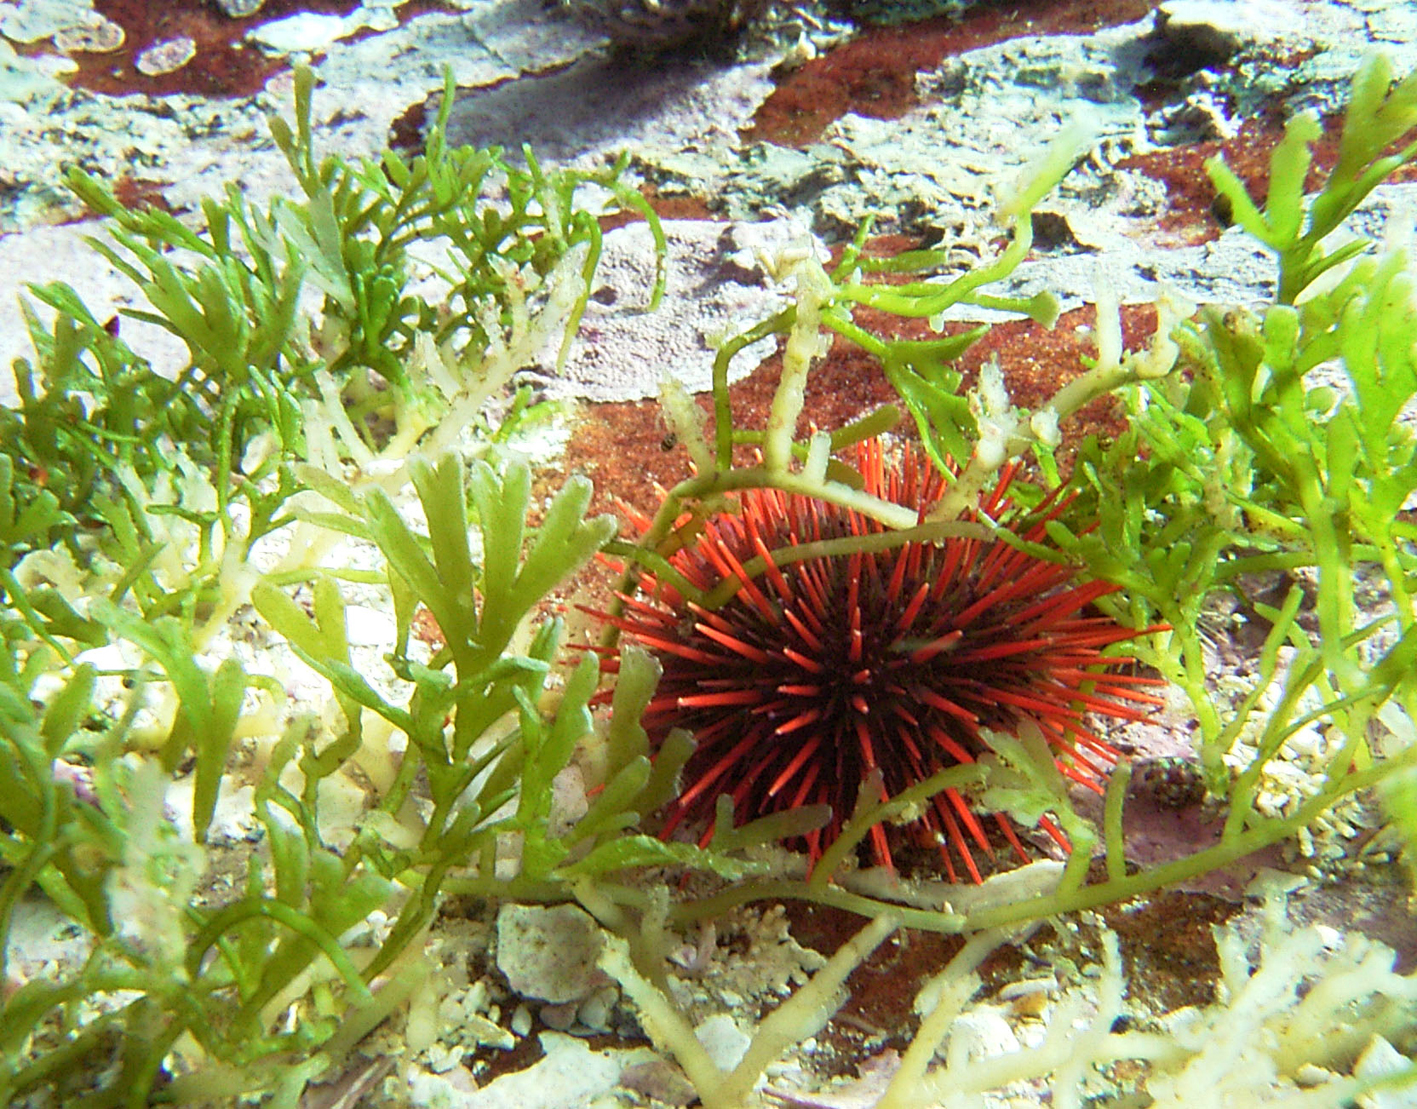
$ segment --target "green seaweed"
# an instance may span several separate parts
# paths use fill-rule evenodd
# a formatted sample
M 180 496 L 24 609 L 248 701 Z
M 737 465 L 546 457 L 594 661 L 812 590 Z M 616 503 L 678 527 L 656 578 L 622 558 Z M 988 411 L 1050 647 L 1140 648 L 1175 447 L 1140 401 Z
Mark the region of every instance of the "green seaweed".
M 35 362 L 16 365 L 20 404 L 0 413 L 0 933 L 36 902 L 51 906 L 87 944 L 77 962 L 22 981 L 8 945 L 0 945 L 0 1101 L 46 1089 L 93 1106 L 265 1099 L 288 1106 L 347 1060 L 363 1036 L 406 1011 L 430 972 L 425 942 L 449 902 L 579 902 L 611 934 L 601 966 L 623 986 L 658 1046 L 676 1056 L 707 1106 L 741 1105 L 767 1065 L 834 1013 L 846 975 L 897 927 L 968 934 L 966 948 L 920 998 L 921 1030 L 883 1104 L 919 1105 L 961 1078 L 930 1059 L 971 994 L 984 955 L 1034 921 L 1171 887 L 1302 832 L 1336 804 L 1376 789 L 1389 807 L 1396 844 L 1410 853 L 1417 767 L 1417 555 L 1407 505 L 1417 486 L 1415 437 L 1395 418 L 1417 391 L 1411 257 L 1403 244 L 1327 246 L 1330 234 L 1417 146 L 1383 152 L 1416 124 L 1417 78 L 1397 83 L 1376 59 L 1357 74 L 1337 167 L 1316 195 L 1303 193 L 1313 126 L 1296 121 L 1275 153 L 1263 211 L 1219 164 L 1209 170 L 1242 226 L 1277 254 L 1276 303 L 1255 311 L 1162 304 L 1153 342 L 1129 353 L 1103 305 L 1098 355 L 1083 374 L 1030 414 L 1015 407 L 997 370 L 966 396 L 953 363 L 983 331 L 914 342 L 876 336 L 854 319 L 859 307 L 936 320 L 952 304 L 982 304 L 1052 323 L 1057 305 L 990 295 L 1030 249 L 1030 210 L 1075 162 L 1082 138 L 1064 134 L 1000 211 L 1008 242 L 995 260 L 942 282 L 943 251 L 868 259 L 866 228 L 829 272 L 806 250 L 777 259 L 796 286 L 789 306 L 724 346 L 715 365 L 711 419 L 681 390 L 667 389 L 664 410 L 696 463 L 638 542 L 622 541 L 579 477 L 543 497 L 528 467 L 499 446 L 530 407 L 520 393 L 500 425 L 493 412 L 527 348 L 573 335 L 601 247 L 595 215 L 573 204 L 578 184 L 605 184 L 620 206 L 648 212 L 615 168 L 596 176 L 510 167 L 499 153 L 446 146 L 447 97 L 419 158 L 315 159 L 308 71 L 297 75 L 295 125 L 272 124 L 304 197 L 257 210 L 235 188 L 205 204 L 200 230 L 162 211 L 128 209 L 98 180 L 75 172 L 71 184 L 114 228 L 95 248 L 141 287 L 151 307 L 131 313 L 181 337 L 191 361 L 166 380 L 63 284 L 31 291 L 59 313 L 51 328 L 29 315 Z M 1010 461 L 1038 463 L 1026 502 L 1060 485 L 1060 425 L 1102 394 L 1119 396 L 1130 417 L 1121 437 L 1081 445 L 1051 537 L 1082 573 L 1122 587 L 1100 602 L 1133 627 L 1171 626 L 1133 650 L 1189 698 L 1222 830 L 1216 843 L 1146 871 L 1127 867 L 1125 771 L 1112 780 L 1100 830 L 1081 814 L 1037 735 L 989 736 L 992 753 L 883 801 L 873 780 L 809 878 L 762 848 L 825 823 L 821 806 L 736 824 L 731 801 L 721 798 L 714 837 L 698 846 L 649 832 L 693 748 L 683 731 L 652 747 L 640 720 L 660 674 L 654 658 L 627 646 L 612 680 L 591 651 L 570 651 L 550 599 L 601 551 L 665 574 L 671 554 L 744 488 L 775 488 L 845 505 L 890 525 L 888 532 L 773 553 L 783 560 L 982 532 L 1027 547 L 1006 529 L 959 519 Z M 841 908 L 869 921 L 808 985 L 763 1021 L 741 1065 L 721 1071 L 701 1049 L 668 981 L 673 933 L 747 903 L 789 898 Z M 1073 858 L 935 902 L 897 903 L 851 880 L 854 848 L 876 827 L 949 787 L 1028 825 L 1049 812 L 1074 842 Z M 1122 995 L 1115 946 L 1106 946 L 1098 1019 L 971 1075 L 974 1092 L 1020 1077 L 1055 1076 L 1059 1104 L 1074 1104 L 1085 1068 L 1123 1057 L 1179 1068 L 1202 1054 L 1108 1032 Z M 870 494 L 836 452 L 908 418 L 951 485 L 927 519 Z M 849 425 L 796 436 L 806 383 L 831 335 L 877 356 L 900 399 Z M 1219 596 L 1233 596 L 1264 635 L 1252 680 L 1223 703 L 1206 681 L 1206 621 Z M 765 426 L 744 427 L 726 388 L 732 353 L 766 335 L 784 340 L 782 375 Z M 256 761 L 250 826 L 260 842 L 221 891 L 209 887 L 221 799 L 244 758 Z M 287 654 L 329 693 L 324 713 L 289 704 L 285 682 L 212 650 L 243 619 L 263 651 Z M 1311 793 L 1278 810 L 1264 801 L 1266 766 L 1302 730 L 1323 729 L 1325 761 Z M 352 587 L 376 590 L 395 627 L 383 674 L 350 644 Z M 1374 1028 L 1411 1028 L 1410 980 L 1334 961 L 1334 977 L 1383 998 Z M 433 237 L 451 243 L 446 305 L 409 295 L 407 247 Z M 563 820 L 556 788 L 574 768 L 598 786 L 583 815 Z M 1299 983 L 1308 934 L 1268 972 Z M 297 299 L 307 285 L 323 294 L 322 326 L 314 336 Z M 1249 989 L 1233 937 L 1220 936 L 1228 982 Z M 168 819 L 168 799 L 191 782 L 190 828 Z M 684 593 L 712 608 L 737 587 L 730 583 Z M 339 817 L 341 791 L 364 791 L 358 819 Z M 1360 614 L 1359 586 L 1388 602 L 1373 620 Z M 511 214 L 484 202 L 494 180 L 506 190 Z M 473 419 L 482 421 L 476 447 L 451 449 Z M 761 462 L 735 463 L 741 445 L 760 447 Z M 254 557 L 280 539 L 283 557 Z

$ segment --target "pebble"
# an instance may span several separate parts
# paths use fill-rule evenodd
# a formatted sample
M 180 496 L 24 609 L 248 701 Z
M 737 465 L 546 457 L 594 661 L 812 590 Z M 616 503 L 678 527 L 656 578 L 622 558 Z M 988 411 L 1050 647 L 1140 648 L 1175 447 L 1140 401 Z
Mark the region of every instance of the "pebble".
M 1311 1088 L 1321 1086 L 1335 1080 L 1338 1076 L 1331 1071 L 1311 1063 L 1305 1063 L 1296 1070 L 1293 1076 L 1296 1084 L 1304 1088 Z
M 982 1006 L 958 1016 L 951 1030 L 951 1051 L 958 1045 L 968 1059 L 975 1061 L 1008 1054 L 1020 1050 L 1018 1039 L 1000 1010 L 992 1006 Z
M 1374 1035 L 1354 1065 L 1353 1074 L 1355 1078 L 1374 1081 L 1400 1073 L 1410 1067 L 1410 1061 L 1380 1035 Z M 1399 1087 L 1375 1090 L 1359 1095 L 1356 1103 L 1364 1109 L 1410 1109 L 1412 1088 L 1409 1082 Z
M 65 54 L 80 53 L 102 54 L 116 51 L 124 45 L 125 33 L 122 25 L 101 17 L 98 22 L 89 25 L 66 28 L 56 33 L 53 38 L 56 48 Z
M 512 1034 L 487 1018 L 480 1015 L 474 1014 L 466 1020 L 464 1027 L 468 1035 L 479 1045 L 490 1046 L 509 1051 L 515 1048 L 516 1042 Z
M 558 1031 L 567 1032 L 573 1027 L 576 1021 L 579 1006 L 570 1002 L 544 1005 L 540 1011 L 540 1019 L 548 1027 Z
M 998 999 L 1008 1001 L 1027 996 L 1056 993 L 1057 988 L 1056 979 L 1052 977 L 1022 980 L 1007 983 L 998 990 Z
M 196 45 L 194 40 L 186 36 L 181 36 L 152 45 L 139 54 L 134 63 L 135 70 L 146 76 L 158 76 L 173 72 L 183 67 L 196 56 Z
M 577 1014 L 579 1022 L 587 1028 L 597 1032 L 609 1032 L 611 1027 L 610 1019 L 613 1008 L 619 997 L 618 990 L 612 986 L 606 986 L 581 1003 Z
M 998 999 L 1008 1003 L 1011 1011 L 1020 1016 L 1041 1016 L 1048 1006 L 1051 996 L 1057 992 L 1057 981 L 1052 978 L 1041 978 L 1008 983 L 998 991 Z
M 738 1028 L 732 1017 L 726 1014 L 719 1014 L 702 1021 L 695 1029 L 696 1036 L 716 1066 L 723 1071 L 731 1071 L 740 1062 L 747 1051 L 751 1041 L 748 1035 Z
M 635 1064 L 624 1069 L 621 1078 L 621 1087 L 639 1093 L 670 1106 L 688 1106 L 698 1100 L 697 1093 L 680 1070 L 672 1064 L 664 1060 L 655 1060 L 645 1063 Z
M 586 913 L 574 905 L 544 906 L 508 904 L 501 907 L 497 919 L 497 965 L 514 992 L 523 997 L 558 1003 L 580 1002 L 609 981 L 596 964 L 604 942 L 598 924 Z M 574 1004 L 569 1018 L 574 1021 Z
M 255 14 L 264 6 L 265 0 L 216 0 L 217 7 L 227 16 L 234 19 L 245 18 Z
M 1166 0 L 1155 13 L 1157 33 L 1175 48 L 1207 60 L 1227 59 L 1248 44 L 1279 37 L 1291 26 L 1286 6 L 1273 0 Z

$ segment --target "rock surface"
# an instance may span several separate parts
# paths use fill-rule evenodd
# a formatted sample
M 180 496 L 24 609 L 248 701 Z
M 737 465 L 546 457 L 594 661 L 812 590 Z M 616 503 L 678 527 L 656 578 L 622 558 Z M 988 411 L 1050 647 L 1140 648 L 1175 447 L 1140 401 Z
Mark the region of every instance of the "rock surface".
M 1042 209 L 1063 240 L 1014 276 L 1017 292 L 1048 286 L 1066 293 L 1065 307 L 1091 300 L 1092 274 L 1105 268 L 1123 301 L 1148 302 L 1168 283 L 1196 301 L 1247 302 L 1266 297 L 1271 266 L 1263 254 L 1234 236 L 1180 250 L 1154 233 L 1167 205 L 1167 187 L 1135 161 L 1169 153 L 1201 133 L 1228 134 L 1261 103 L 1293 110 L 1334 111 L 1358 57 L 1377 45 L 1390 53 L 1399 72 L 1417 65 L 1417 14 L 1410 5 L 1382 0 L 1297 0 L 1292 4 L 1169 0 L 1148 18 L 1083 34 L 1024 34 L 950 55 L 912 75 L 915 106 L 892 118 L 876 118 L 867 106 L 839 117 L 816 141 L 797 146 L 755 138 L 755 121 L 775 88 L 802 76 L 772 71 L 771 59 L 739 63 L 694 61 L 635 68 L 599 53 L 597 36 L 528 0 L 459 0 L 444 9 L 391 20 L 401 5 L 364 4 L 318 43 L 296 36 L 298 17 L 242 22 L 251 43 L 268 50 L 314 50 L 316 148 L 358 156 L 377 152 L 410 109 L 432 110 L 444 67 L 451 67 L 460 91 L 450 128 L 454 141 L 532 146 L 544 162 L 600 166 L 619 149 L 631 152 L 633 171 L 663 198 L 683 197 L 737 221 L 763 221 L 787 215 L 831 240 L 849 235 L 869 216 L 879 229 L 952 245 L 963 260 L 988 252 L 995 237 L 992 192 L 1010 181 L 1068 124 L 1081 121 L 1095 133 L 1089 154 Z M 30 352 L 16 298 L 28 282 L 73 282 L 100 318 L 142 304 L 142 296 L 79 240 L 102 229 L 45 227 L 78 214 L 62 185 L 62 170 L 73 163 L 111 179 L 136 178 L 177 211 L 197 211 L 200 199 L 234 181 L 256 205 L 291 188 L 285 161 L 266 136 L 265 115 L 289 112 L 290 73 L 277 71 L 254 95 L 224 99 L 178 94 L 116 98 L 65 87 L 52 77 L 59 55 L 11 58 L 0 84 L 6 170 L 0 178 L 0 363 Z M 645 292 L 643 233 L 630 228 L 611 235 L 600 284 L 613 289 L 614 305 L 598 308 L 553 393 L 602 400 L 654 396 L 666 371 L 702 390 L 717 341 L 774 309 L 760 282 L 721 268 L 714 223 L 676 224 L 671 295 L 662 313 L 636 314 Z M 30 43 L 90 24 L 97 18 L 86 1 L 0 4 L 0 33 Z M 1192 85 L 1190 115 L 1153 106 L 1147 82 L 1180 66 Z M 180 369 L 184 350 L 173 338 L 125 321 L 138 351 L 166 370 Z M 12 382 L 0 379 L 0 402 L 14 395 Z M 984 310 L 958 310 L 959 318 L 989 318 Z M 763 351 L 738 360 L 741 375 Z
M 497 965 L 513 990 L 521 996 L 557 1003 L 579 1001 L 610 981 L 596 965 L 603 943 L 599 927 L 587 913 L 573 905 L 545 906 L 506 904 L 499 910 L 497 918 Z

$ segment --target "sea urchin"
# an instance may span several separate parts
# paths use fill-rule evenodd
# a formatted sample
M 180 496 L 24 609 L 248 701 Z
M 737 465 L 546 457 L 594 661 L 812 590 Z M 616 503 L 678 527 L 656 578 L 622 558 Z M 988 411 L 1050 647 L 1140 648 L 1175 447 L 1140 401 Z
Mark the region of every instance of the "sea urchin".
M 641 595 L 625 597 L 622 614 L 601 616 L 658 657 L 664 673 L 642 723 L 656 741 L 676 726 L 693 732 L 697 746 L 684 772 L 684 788 L 668 808 L 665 835 L 685 823 L 712 822 L 717 795 L 730 794 L 740 820 L 822 801 L 832 808 L 831 822 L 806 840 L 813 860 L 837 835 L 867 773 L 879 768 L 884 796 L 895 794 L 951 765 L 972 762 L 988 749 L 980 730 L 1012 732 L 1031 719 L 1048 739 L 1064 775 L 1098 790 L 1118 754 L 1085 726 L 1084 711 L 1133 720 L 1141 714 L 1131 703 L 1156 703 L 1138 688 L 1149 680 L 1115 671 L 1133 659 L 1101 656 L 1101 648 L 1139 634 L 1106 618 L 1082 614 L 1091 601 L 1116 588 L 1100 580 L 1076 585 L 1073 569 L 987 537 L 904 542 L 875 553 L 862 550 L 791 559 L 771 554 L 822 541 L 884 533 L 886 526 L 834 504 L 772 489 L 741 493 L 739 510 L 708 521 L 697 541 L 671 556 L 674 569 L 703 591 L 735 578 L 738 592 L 712 612 L 646 572 L 640 576 Z M 984 827 L 958 790 L 939 794 L 910 827 L 918 844 L 938 844 L 952 881 L 954 852 L 975 882 L 981 880 L 971 844 L 991 854 Z M 887 466 L 879 442 L 859 444 L 856 461 L 870 493 L 926 514 L 947 486 L 938 469 L 911 450 L 897 467 Z M 1011 515 L 1008 471 L 972 517 L 1000 521 Z M 879 826 L 871 834 L 876 861 L 891 864 L 886 834 Z M 1045 543 L 1046 513 L 1038 513 L 1022 537 Z M 1003 834 L 1022 858 L 1024 849 L 1006 819 L 995 815 Z M 755 578 L 743 566 L 756 557 L 766 569 Z M 1043 828 L 1065 845 L 1061 832 L 1045 821 Z

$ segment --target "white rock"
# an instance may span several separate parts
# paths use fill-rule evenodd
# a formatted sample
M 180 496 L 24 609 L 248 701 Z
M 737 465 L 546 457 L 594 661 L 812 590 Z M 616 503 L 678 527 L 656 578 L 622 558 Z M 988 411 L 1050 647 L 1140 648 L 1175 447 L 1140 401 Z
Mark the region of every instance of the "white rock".
M 1226 57 L 1247 44 L 1279 38 L 1293 30 L 1293 13 L 1289 5 L 1267 0 L 1168 0 L 1156 10 L 1156 30 L 1178 49 L 1182 47 L 1209 56 Z
M 589 807 L 583 775 L 579 767 L 573 764 L 562 769 L 552 780 L 551 810 L 548 819 L 549 832 L 554 837 L 562 837 L 582 817 L 588 812 Z
M 393 26 L 397 26 L 397 20 L 389 11 L 361 7 L 345 17 L 307 12 L 263 24 L 249 32 L 246 37 L 269 52 L 282 53 L 323 51 L 339 40 L 350 36 L 367 27 L 377 30 L 390 30 L 389 18 L 393 18 Z
M 598 401 L 618 401 L 658 396 L 661 376 L 668 370 L 692 393 L 710 387 L 717 344 L 768 315 L 783 303 L 781 295 L 765 288 L 758 274 L 725 264 L 733 244 L 724 242 L 727 227 L 719 221 L 665 220 L 663 225 L 669 244 L 668 289 L 659 311 L 645 314 L 655 274 L 654 250 L 647 224 L 637 222 L 607 233 L 594 288 L 608 303 L 593 296 L 563 374 L 545 382 L 553 396 L 573 395 Z M 737 354 L 730 365 L 729 381 L 743 377 L 774 349 L 774 341 L 768 338 Z
M 617 1085 L 624 1065 L 633 1057 L 637 1062 L 640 1054 L 632 1052 L 592 1051 L 580 1040 L 560 1033 L 546 1032 L 539 1037 L 546 1055 L 536 1064 L 524 1070 L 504 1075 L 475 1092 L 463 1092 L 424 1081 L 411 1091 L 413 1104 L 460 1109 L 580 1109 L 606 1094 Z
M 619 995 L 616 987 L 608 986 L 599 990 L 581 1004 L 577 1013 L 577 1020 L 585 1027 L 598 1032 L 608 1032 L 610 1028 L 610 1016 Z
M 14 42 L 27 45 L 39 42 L 63 30 L 85 24 L 95 18 L 91 0 L 27 0 L 18 4 L 0 4 L 0 34 Z
M 695 1034 L 716 1066 L 725 1071 L 730 1071 L 742 1060 L 751 1041 L 749 1036 L 740 1029 L 728 1014 L 720 1014 L 706 1019 L 695 1028 Z
M 985 1059 L 1010 1053 L 1020 1050 L 1018 1039 L 1000 1010 L 989 1006 L 981 1006 L 957 1017 L 951 1029 L 949 1040 L 949 1054 L 951 1058 Z
M 1400 1053 L 1383 1037 L 1374 1035 L 1354 1066 L 1354 1076 L 1361 1079 L 1376 1080 L 1402 1071 L 1410 1067 L 1410 1061 Z M 1417 1102 L 1417 1090 L 1409 1081 L 1404 1087 L 1376 1091 L 1359 1096 L 1356 1101 L 1364 1109 L 1412 1109 Z
M 348 605 L 345 610 L 347 641 L 354 646 L 387 646 L 393 643 L 395 636 L 395 624 L 390 613 L 358 605 Z
M 550 907 L 509 904 L 502 906 L 497 918 L 497 965 L 515 992 L 522 996 L 558 1003 L 580 1001 L 609 981 L 596 965 L 603 945 L 602 933 L 593 918 L 574 905 L 562 905 Z
M 557 1003 L 543 1006 L 540 1011 L 540 1019 L 548 1027 L 559 1032 L 568 1032 L 574 1027 L 577 1016 L 577 1006 L 573 1003 Z

